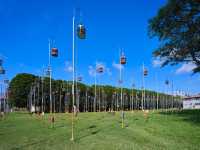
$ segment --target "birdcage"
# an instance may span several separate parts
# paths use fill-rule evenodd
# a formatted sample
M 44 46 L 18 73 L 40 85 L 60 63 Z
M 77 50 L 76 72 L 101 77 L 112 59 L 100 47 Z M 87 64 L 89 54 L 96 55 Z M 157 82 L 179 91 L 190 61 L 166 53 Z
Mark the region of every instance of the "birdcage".
M 120 63 L 121 65 L 125 65 L 126 63 L 126 59 L 125 55 L 122 55 L 120 58 Z
M 82 81 L 82 77 L 80 75 L 77 79 L 78 82 L 81 82 Z
M 54 57 L 58 57 L 58 48 L 55 48 L 55 47 L 51 49 L 51 55 Z
M 77 36 L 81 39 L 85 39 L 86 37 L 86 29 L 84 25 L 83 24 L 79 24 L 77 28 Z
M 5 84 L 8 84 L 9 82 L 8 78 L 7 80 L 6 78 L 4 81 Z
M 5 70 L 4 69 L 1 65 L 0 67 L 0 74 L 5 74 Z
M 145 68 L 143 72 L 145 77 L 146 76 L 148 75 L 148 70 L 146 69 Z
M 168 85 L 169 83 L 168 79 L 167 81 L 166 79 L 165 84 Z
M 51 67 L 48 67 L 46 71 L 46 76 L 50 76 L 51 72 Z
M 97 67 L 97 71 L 96 69 L 97 73 L 103 73 L 104 69 L 104 67 L 100 65 L 98 66 Z

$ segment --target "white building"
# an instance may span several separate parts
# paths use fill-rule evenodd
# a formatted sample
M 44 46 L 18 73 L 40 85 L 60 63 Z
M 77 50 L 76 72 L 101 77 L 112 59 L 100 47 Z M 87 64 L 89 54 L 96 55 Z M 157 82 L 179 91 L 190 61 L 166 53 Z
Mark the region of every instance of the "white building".
M 200 109 L 200 94 L 198 95 L 192 96 L 184 97 L 183 102 L 183 109 Z

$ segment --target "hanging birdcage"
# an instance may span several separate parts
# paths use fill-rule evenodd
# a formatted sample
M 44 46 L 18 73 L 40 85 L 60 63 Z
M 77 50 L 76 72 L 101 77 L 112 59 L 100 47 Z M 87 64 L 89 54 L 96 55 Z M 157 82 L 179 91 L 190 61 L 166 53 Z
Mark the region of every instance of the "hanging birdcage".
M 8 78 L 7 80 L 6 78 L 4 81 L 5 84 L 8 84 L 9 82 Z
M 50 71 L 48 69 L 46 72 L 46 76 L 50 76 Z
M 5 74 L 5 70 L 4 69 L 1 65 L 0 67 L 0 74 Z
M 51 70 L 51 68 L 49 66 L 46 71 L 46 76 L 50 76 Z
M 167 81 L 166 79 L 165 84 L 168 85 L 169 83 L 168 79 Z
M 125 55 L 122 55 L 120 58 L 120 63 L 121 65 L 125 65 L 126 63 L 126 59 Z
M 104 69 L 104 67 L 100 65 L 96 67 L 98 68 L 96 69 L 97 73 L 103 73 Z
M 144 76 L 147 76 L 148 74 L 148 70 L 146 69 L 145 68 L 143 72 Z
M 80 75 L 77 79 L 78 82 L 81 82 L 82 81 L 82 77 Z
M 77 28 L 77 36 L 81 39 L 85 39 L 86 37 L 86 29 L 84 25 L 83 24 L 79 24 Z
M 56 57 L 58 57 L 58 48 L 55 48 L 55 47 L 51 49 L 51 56 Z

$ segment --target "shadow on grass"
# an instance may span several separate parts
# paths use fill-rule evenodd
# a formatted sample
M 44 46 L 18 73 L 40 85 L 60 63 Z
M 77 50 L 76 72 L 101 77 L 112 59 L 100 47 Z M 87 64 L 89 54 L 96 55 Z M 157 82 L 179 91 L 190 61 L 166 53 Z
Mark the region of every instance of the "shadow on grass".
M 165 115 L 171 116 L 173 115 L 179 117 L 181 117 L 183 121 L 187 121 L 192 123 L 197 124 L 199 125 L 200 123 L 200 110 L 170 110 L 166 111 L 160 112 L 160 114 Z
M 100 132 L 102 130 L 98 129 L 93 131 L 92 131 L 87 134 L 86 134 L 82 136 L 77 137 L 77 138 L 74 140 L 78 142 L 79 141 L 85 138 L 96 134 Z
M 87 128 L 85 129 L 88 130 L 87 134 L 80 136 L 75 139 L 75 141 L 78 141 L 76 142 L 80 141 L 80 140 L 85 138 L 91 136 L 98 134 L 101 130 L 96 127 L 98 126 L 94 125 L 91 125 Z

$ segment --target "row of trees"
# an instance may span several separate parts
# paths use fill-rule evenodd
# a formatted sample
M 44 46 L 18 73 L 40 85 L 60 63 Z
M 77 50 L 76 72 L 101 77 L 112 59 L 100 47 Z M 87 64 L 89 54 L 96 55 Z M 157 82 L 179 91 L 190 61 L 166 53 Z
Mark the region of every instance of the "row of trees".
M 88 111 L 91 112 L 95 110 L 98 111 L 107 111 L 112 110 L 116 111 L 121 109 L 122 107 L 126 110 L 142 109 L 142 104 L 144 109 L 163 109 L 176 108 L 181 107 L 182 103 L 179 97 L 164 94 L 146 90 L 145 93 L 145 102 L 144 99 L 144 95 L 141 90 L 124 88 L 123 91 L 122 99 L 121 101 L 120 88 L 114 87 L 107 85 L 96 85 L 96 103 L 94 102 L 95 96 L 95 85 L 89 86 L 79 82 L 77 84 L 77 89 L 75 90 L 76 96 L 75 106 L 82 112 Z M 49 78 L 45 77 L 44 78 L 40 77 L 30 74 L 19 74 L 15 77 L 14 77 L 10 83 L 9 90 L 9 101 L 11 105 L 17 107 L 30 109 L 34 105 L 37 111 L 42 111 L 49 112 L 50 105 L 49 96 Z M 52 112 L 70 112 L 72 108 L 72 81 L 54 80 L 52 78 Z

